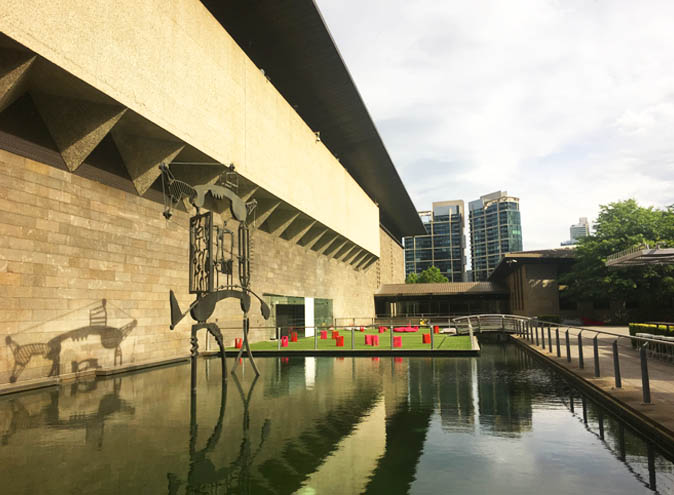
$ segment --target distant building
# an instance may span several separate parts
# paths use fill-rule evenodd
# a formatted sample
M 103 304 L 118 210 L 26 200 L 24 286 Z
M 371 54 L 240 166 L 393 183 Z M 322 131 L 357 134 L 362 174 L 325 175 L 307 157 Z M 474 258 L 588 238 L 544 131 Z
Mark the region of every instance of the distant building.
M 471 245 L 471 253 L 473 281 L 486 281 L 506 253 L 523 250 L 522 241 L 521 221 L 519 207 L 519 198 L 507 195 L 507 191 L 499 191 L 483 196 L 479 199 L 469 203 L 469 218 Z
M 426 235 L 404 237 L 405 261 L 405 268 L 406 276 L 412 273 L 419 273 L 432 266 L 437 267 L 443 275 L 447 277 L 450 282 L 464 282 L 465 264 L 465 246 L 464 225 L 465 221 L 464 210 L 464 202 L 460 200 L 453 201 L 433 202 L 431 211 L 421 211 L 419 214 L 427 233 Z
M 588 221 L 587 217 L 579 217 L 579 223 L 570 226 L 570 239 L 561 243 L 562 246 L 567 246 L 576 244 L 580 238 L 588 236 L 590 233 L 590 225 Z

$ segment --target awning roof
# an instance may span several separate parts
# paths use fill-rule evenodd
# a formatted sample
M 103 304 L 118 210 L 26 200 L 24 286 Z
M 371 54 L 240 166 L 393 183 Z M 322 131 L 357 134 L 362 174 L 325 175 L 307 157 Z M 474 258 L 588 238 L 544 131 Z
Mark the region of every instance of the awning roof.
M 319 132 L 321 139 L 352 176 L 380 208 L 381 223 L 396 236 L 424 234 L 424 229 L 414 206 L 391 160 L 379 134 L 318 9 L 313 0 L 297 0 L 287 2 L 239 0 L 202 0 L 203 3 L 259 68 L 263 70 L 271 82 L 294 108 L 312 130 Z

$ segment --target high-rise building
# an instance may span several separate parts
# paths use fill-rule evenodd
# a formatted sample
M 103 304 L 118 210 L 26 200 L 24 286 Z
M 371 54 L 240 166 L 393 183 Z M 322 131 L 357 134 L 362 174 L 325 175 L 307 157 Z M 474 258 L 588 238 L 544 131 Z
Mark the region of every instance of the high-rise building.
M 589 223 L 587 217 L 581 217 L 578 224 L 571 225 L 570 230 L 570 239 L 576 241 L 581 238 L 590 235 L 590 228 Z
M 465 221 L 464 212 L 464 202 L 460 200 L 453 201 L 433 202 L 431 211 L 421 211 L 419 214 L 427 233 L 426 235 L 411 236 L 404 238 L 406 276 L 412 273 L 419 273 L 432 266 L 437 267 L 443 275 L 447 277 L 450 282 L 460 282 L 464 280 L 465 266 L 465 246 L 464 225 Z
M 493 193 L 482 196 L 477 200 L 469 202 L 469 218 L 471 245 L 471 256 L 473 277 L 473 281 L 486 281 L 505 253 L 522 250 L 522 236 L 519 206 L 519 198 L 507 195 L 507 191 L 498 191 Z
M 588 236 L 590 233 L 590 225 L 588 221 L 587 217 L 579 217 L 579 223 L 570 225 L 570 239 L 561 243 L 562 247 L 563 246 L 573 245 L 577 243 L 580 238 Z

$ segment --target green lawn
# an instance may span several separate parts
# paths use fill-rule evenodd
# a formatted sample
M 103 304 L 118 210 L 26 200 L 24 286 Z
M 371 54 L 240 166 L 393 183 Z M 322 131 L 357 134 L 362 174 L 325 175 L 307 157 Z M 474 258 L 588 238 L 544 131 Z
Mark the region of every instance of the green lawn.
M 375 330 L 367 330 L 366 332 L 354 331 L 355 343 L 354 349 L 383 350 L 390 350 L 391 344 L 390 331 L 380 334 Z M 434 336 L 435 349 L 446 350 L 471 350 L 470 336 L 455 336 L 436 334 Z M 394 350 L 414 350 L 431 349 L 430 344 L 422 344 L 422 333 L 429 333 L 428 329 L 421 329 L 417 332 L 411 333 L 394 333 L 394 336 L 402 336 L 402 348 L 394 348 Z M 351 350 L 351 330 L 339 330 L 339 334 L 344 337 L 344 347 L 336 347 L 336 340 L 330 338 L 332 332 L 328 330 L 328 339 L 320 340 L 320 331 L 317 340 L 319 350 Z M 309 350 L 314 349 L 314 337 L 299 338 L 297 342 L 289 342 L 287 347 L 281 349 L 282 351 L 303 350 Z M 254 343 L 250 345 L 252 350 L 276 350 L 279 344 L 275 340 Z M 379 335 L 379 346 L 369 346 L 364 344 L 366 334 Z

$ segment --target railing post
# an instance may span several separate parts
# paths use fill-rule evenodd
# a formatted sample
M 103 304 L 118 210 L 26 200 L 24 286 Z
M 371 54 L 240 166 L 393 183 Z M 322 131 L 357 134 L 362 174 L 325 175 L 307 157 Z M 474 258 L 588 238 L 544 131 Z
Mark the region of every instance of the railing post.
M 354 327 L 352 327 L 351 330 L 351 348 L 352 350 L 355 349 L 355 340 L 354 331 Z
M 593 340 L 594 363 L 594 371 L 595 377 L 600 377 L 599 355 L 598 348 L 598 334 L 596 334 Z
M 392 317 L 390 320 L 390 348 L 392 351 L 393 347 L 393 326 Z
M 568 327 L 565 333 L 566 352 L 567 356 L 567 362 L 571 362 L 571 355 L 570 342 L 569 335 L 569 331 Z
M 541 346 L 544 351 L 546 346 L 545 339 L 545 329 L 543 325 L 540 326 L 541 330 L 541 341 L 542 345 Z
M 501 315 L 501 322 L 502 328 L 502 332 L 505 332 L 505 316 Z
M 551 328 L 549 324 L 548 326 L 548 342 L 549 352 L 552 353 L 552 343 L 551 332 Z
M 535 340 L 536 346 L 539 346 L 539 336 L 538 323 L 534 321 L 533 325 L 535 333 Z
M 582 369 L 584 368 L 583 356 L 582 337 L 582 330 L 578 335 L 578 345 L 579 359 L 579 368 Z
M 477 317 L 478 328 L 478 332 L 481 333 L 481 320 L 479 314 Z
M 557 357 L 560 358 L 561 358 L 561 352 L 559 336 L 559 329 L 557 326 L 556 331 L 556 343 Z
M 317 350 L 318 340 L 318 332 L 322 330 L 320 329 L 323 327 L 318 326 L 314 331 L 314 350 Z
M 431 350 L 434 350 L 434 330 L 431 324 L 430 330 L 431 348 Z
M 621 377 L 619 360 L 618 347 L 618 343 L 616 339 L 612 344 L 613 354 L 614 370 L 615 380 L 615 384 L 616 388 L 621 388 Z
M 277 327 L 277 351 L 280 351 L 281 339 L 282 335 L 282 331 L 281 327 Z
M 649 379 L 648 372 L 647 357 L 646 348 L 648 345 L 648 341 L 640 347 L 641 368 L 643 399 L 644 403 L 649 404 L 651 401 Z
M 528 320 L 527 323 L 527 330 L 528 336 L 530 343 L 533 343 L 534 339 L 533 333 L 532 324 L 531 320 Z

